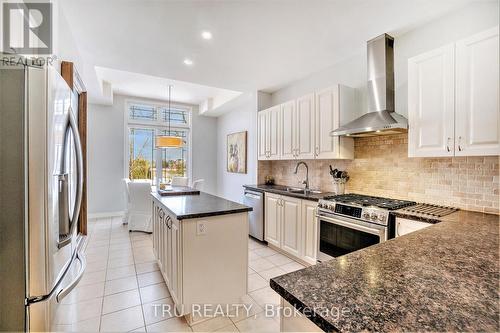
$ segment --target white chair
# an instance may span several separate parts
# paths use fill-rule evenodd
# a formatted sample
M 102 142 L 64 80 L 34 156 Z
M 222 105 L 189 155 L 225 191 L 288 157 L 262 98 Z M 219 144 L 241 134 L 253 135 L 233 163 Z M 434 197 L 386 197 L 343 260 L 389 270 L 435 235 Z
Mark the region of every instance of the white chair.
M 204 186 L 204 179 L 198 179 L 194 181 L 193 181 L 191 185 L 191 187 L 200 191 L 202 191 Z
M 148 182 L 131 182 L 128 184 L 130 201 L 128 212 L 128 227 L 129 231 L 135 231 L 152 232 L 151 209 L 152 211 L 151 184 Z
M 172 178 L 171 185 L 174 186 L 188 186 L 188 177 L 179 177 L 175 176 L 173 177 Z
M 128 178 L 123 178 L 122 180 L 124 184 L 125 198 L 125 211 L 123 219 L 123 223 L 124 225 L 128 224 L 129 211 L 130 199 L 129 189 L 128 186 L 130 182 L 130 179 Z

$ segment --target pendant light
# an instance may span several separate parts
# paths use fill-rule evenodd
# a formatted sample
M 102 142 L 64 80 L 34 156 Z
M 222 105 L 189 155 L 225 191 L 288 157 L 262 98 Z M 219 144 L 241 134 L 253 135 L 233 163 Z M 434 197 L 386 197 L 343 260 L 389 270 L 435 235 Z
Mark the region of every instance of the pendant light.
M 181 137 L 171 135 L 171 91 L 172 87 L 173 86 L 169 85 L 169 89 L 168 112 L 168 135 L 164 136 L 157 136 L 156 139 L 156 147 L 159 148 L 178 148 L 182 147 L 183 143 L 183 141 Z

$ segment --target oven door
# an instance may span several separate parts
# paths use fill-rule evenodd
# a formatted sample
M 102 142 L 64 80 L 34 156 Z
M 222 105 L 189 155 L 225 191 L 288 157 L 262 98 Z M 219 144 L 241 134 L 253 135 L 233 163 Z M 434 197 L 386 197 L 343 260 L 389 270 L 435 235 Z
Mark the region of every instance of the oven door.
M 347 254 L 387 240 L 387 227 L 333 214 L 323 212 L 317 216 L 319 229 L 318 259 L 319 262 L 329 260 L 339 256 Z

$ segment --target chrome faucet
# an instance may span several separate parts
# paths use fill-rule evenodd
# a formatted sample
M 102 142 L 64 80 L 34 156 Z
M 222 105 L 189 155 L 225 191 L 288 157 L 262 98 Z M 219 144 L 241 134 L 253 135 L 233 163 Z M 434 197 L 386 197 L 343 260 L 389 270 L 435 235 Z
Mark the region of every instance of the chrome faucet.
M 306 178 L 303 182 L 302 180 L 302 184 L 305 184 L 304 192 L 305 194 L 309 194 L 310 190 L 309 185 L 308 168 L 308 166 L 305 162 L 301 161 L 299 162 L 298 162 L 295 169 L 294 174 L 297 174 L 298 170 L 298 169 L 301 164 L 305 166 L 306 170 Z

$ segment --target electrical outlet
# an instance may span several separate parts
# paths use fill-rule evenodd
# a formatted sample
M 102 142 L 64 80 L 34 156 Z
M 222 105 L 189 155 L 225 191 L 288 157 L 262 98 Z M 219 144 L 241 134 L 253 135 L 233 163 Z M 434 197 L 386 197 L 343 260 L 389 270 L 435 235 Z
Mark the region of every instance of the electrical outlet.
M 207 231 L 206 222 L 204 221 L 198 221 L 197 224 L 197 236 L 204 235 L 205 235 Z

